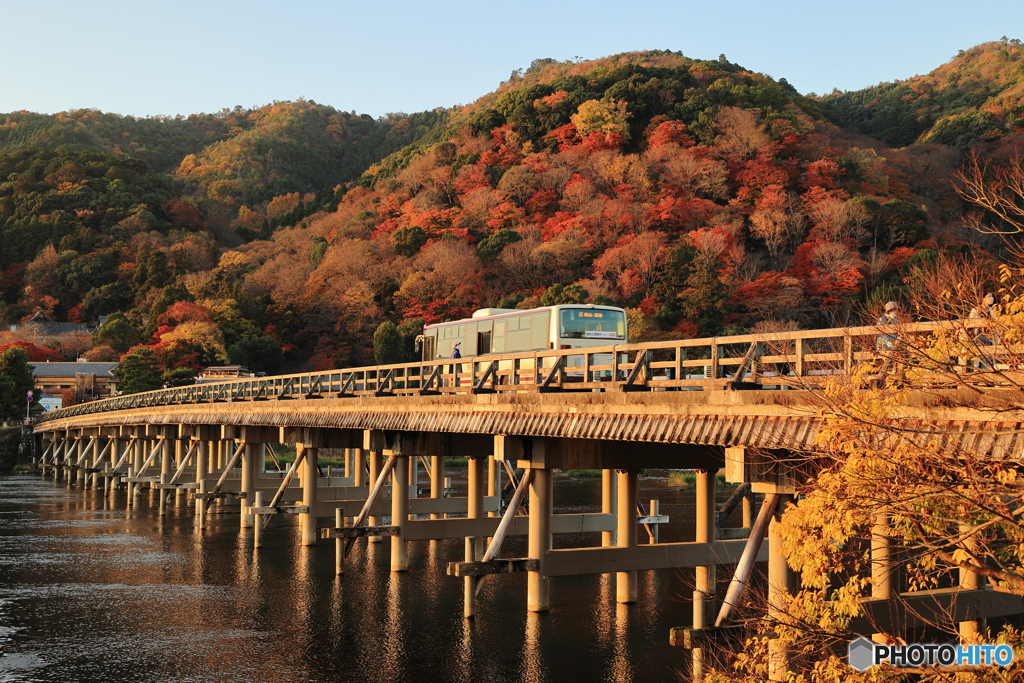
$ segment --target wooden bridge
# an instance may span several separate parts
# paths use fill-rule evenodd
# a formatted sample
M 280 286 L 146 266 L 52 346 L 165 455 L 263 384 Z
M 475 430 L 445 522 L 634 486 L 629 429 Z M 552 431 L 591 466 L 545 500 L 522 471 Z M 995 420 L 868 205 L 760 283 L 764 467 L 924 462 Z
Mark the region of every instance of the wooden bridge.
M 872 364 L 866 382 L 890 372 L 893 359 L 876 352 L 877 327 L 862 327 L 475 357 L 203 384 L 106 399 L 45 414 L 35 422 L 42 472 L 108 490 L 127 484 L 129 504 L 138 505 L 141 488 L 159 489 L 160 508 L 191 495 L 200 528 L 214 499 L 238 500 L 241 528 L 253 528 L 254 544 L 260 547 L 263 527 L 275 516 L 297 514 L 303 545 L 333 538 L 340 574 L 348 547 L 362 537 L 373 543 L 390 536 L 392 571 L 408 569 L 406 545 L 413 540 L 464 538 L 465 557 L 449 565 L 449 574 L 463 579 L 466 617 L 474 616 L 480 580 L 491 573 L 528 572 L 527 609 L 540 612 L 550 608 L 550 577 L 578 574 L 616 573 L 618 602 L 636 601 L 638 571 L 685 567 L 696 568 L 693 627 L 673 634 L 674 642 L 692 647 L 698 676 L 716 610 L 723 623 L 754 562 L 768 560 L 769 606 L 794 587 L 794 575 L 783 558 L 773 522 L 796 493 L 800 476 L 778 454 L 813 450 L 823 383 L 851 377 L 853 369 Z M 951 447 L 968 440 L 974 449 L 1003 451 L 1017 458 L 1024 447 L 1024 415 L 963 407 L 956 398 L 971 384 L 1004 385 L 1017 371 L 1007 366 L 987 372 L 963 354 L 946 365 L 947 372 L 920 371 L 901 415 L 923 433 L 943 435 Z M 939 593 L 899 594 L 890 569 L 877 572 L 863 632 L 909 627 L 941 612 L 962 617 L 968 630 L 977 619 L 1024 612 L 1020 598 L 975 584 Z M 671 522 L 695 524 L 695 542 L 658 543 L 657 527 L 670 520 L 638 503 L 637 474 L 644 468 L 693 469 L 697 474 L 696 518 Z M 602 470 L 602 508 L 584 514 L 554 514 L 553 471 L 584 468 Z M 728 512 L 715 507 L 715 473 L 724 468 L 727 481 L 742 485 L 729 508 L 742 507 L 742 529 L 720 528 Z M 467 457 L 467 497 L 453 498 L 445 485 L 445 457 Z M 900 340 L 964 333 L 970 323 L 900 325 Z M 553 549 L 552 534 L 601 531 L 601 547 Z M 295 444 L 296 459 L 285 471 L 265 471 L 264 460 L 277 444 Z M 736 566 L 724 610 L 715 605 L 716 567 Z M 528 536 L 528 557 L 499 558 L 503 540 L 512 533 Z M 343 449 L 344 472 L 326 471 L 317 463 L 322 449 Z M 887 543 L 877 538 L 872 558 L 889 568 Z M 429 490 L 418 490 L 418 467 L 422 463 L 430 481 Z M 764 500 L 755 517 L 754 493 Z M 639 543 L 640 528 L 646 529 L 648 543 Z

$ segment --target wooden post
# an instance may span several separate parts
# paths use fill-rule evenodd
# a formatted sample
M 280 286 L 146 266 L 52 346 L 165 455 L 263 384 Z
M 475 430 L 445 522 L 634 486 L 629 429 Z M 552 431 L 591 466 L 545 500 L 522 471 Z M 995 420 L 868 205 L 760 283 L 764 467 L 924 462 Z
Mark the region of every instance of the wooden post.
M 376 482 L 379 478 L 382 466 L 382 451 L 378 450 L 369 450 L 369 482 Z M 378 526 L 380 523 L 380 517 L 375 515 L 368 516 L 368 526 Z M 382 542 L 382 536 L 370 536 L 367 543 L 378 543 Z
M 184 459 L 185 449 L 184 447 L 185 443 L 183 439 L 179 438 L 174 440 L 174 444 L 175 454 L 174 458 L 175 468 L 180 467 Z M 185 489 L 177 488 L 174 490 L 175 502 L 175 507 L 180 506 Z
M 77 464 L 82 464 L 88 449 L 88 445 L 89 441 L 83 435 L 76 439 L 76 456 L 74 462 Z M 78 485 L 84 486 L 85 482 L 85 472 L 80 466 L 75 476 Z
M 211 441 L 205 440 L 201 440 L 198 445 L 196 459 L 196 481 L 199 485 L 199 492 L 206 493 L 206 473 Z M 199 529 L 205 528 L 207 500 L 198 498 L 195 500 L 196 512 L 196 523 Z
M 494 455 L 488 455 L 487 460 L 487 497 L 493 497 L 497 496 L 500 485 L 500 474 L 498 465 Z M 486 514 L 491 517 L 497 516 L 500 513 L 496 511 L 491 511 Z
M 431 498 L 436 499 L 443 498 L 444 482 L 444 458 L 440 456 L 431 456 Z M 431 513 L 431 519 L 441 519 L 444 515 L 437 513 Z
M 303 505 L 309 506 L 310 512 L 300 514 L 300 546 L 315 546 L 317 538 L 315 509 L 317 500 L 318 466 L 318 448 L 310 447 L 300 443 L 295 446 L 305 452 L 302 468 L 301 478 L 303 494 Z
M 137 438 L 134 445 L 133 458 L 133 470 L 136 475 L 140 472 L 145 462 L 148 442 L 141 438 Z M 138 504 L 138 494 L 140 486 L 138 483 L 128 483 L 128 503 L 130 507 L 136 507 Z
M 243 495 L 240 500 L 240 528 L 251 528 L 254 524 L 254 516 L 246 513 L 246 508 L 253 506 L 254 494 L 256 487 L 256 477 L 259 455 L 262 448 L 262 443 L 255 443 L 246 441 L 244 445 L 244 451 L 242 455 L 240 490 Z
M 637 519 L 636 508 L 638 477 L 638 470 L 617 470 L 618 489 L 617 504 L 617 547 L 637 548 Z M 636 602 L 637 597 L 637 575 L 636 570 L 616 573 L 616 601 L 625 604 Z
M 601 511 L 605 514 L 617 514 L 616 499 L 616 479 L 614 470 L 602 469 L 602 506 Z M 601 532 L 602 538 L 602 547 L 609 547 L 617 545 L 617 522 L 616 527 L 611 530 Z
M 334 573 L 339 576 L 345 572 L 345 539 L 338 538 L 334 540 Z M 341 508 L 337 508 L 334 512 L 334 523 L 335 527 L 340 528 L 345 525 L 345 519 Z
M 122 440 L 114 436 L 111 445 L 109 468 L 111 472 L 119 461 L 122 454 Z M 104 477 L 104 493 L 112 495 L 117 488 L 117 484 L 113 477 Z
M 551 519 L 553 508 L 552 483 L 552 471 L 545 468 L 532 468 L 533 476 L 530 486 L 528 554 L 530 558 L 539 560 L 540 570 L 528 572 L 528 585 L 527 608 L 529 612 L 538 612 L 547 611 L 550 607 L 550 579 L 543 573 L 546 556 L 552 547 Z
M 871 597 L 875 599 L 890 599 L 894 596 L 896 584 L 894 572 L 890 554 L 890 538 L 888 532 L 890 525 L 890 519 L 887 514 L 881 513 L 876 516 L 874 525 L 872 529 L 870 554 L 871 560 Z M 880 633 L 875 633 L 872 637 L 875 642 L 886 643 L 887 635 Z
M 91 465 L 91 469 L 98 470 L 101 466 L 100 462 L 102 455 L 102 450 L 100 447 L 101 438 L 93 438 L 91 442 L 93 449 Z M 98 488 L 99 482 L 99 474 L 96 472 L 92 472 L 87 479 L 87 483 L 90 488 Z
M 408 556 L 405 538 L 405 533 L 408 525 L 409 507 L 409 460 L 416 456 L 398 455 L 392 474 L 392 526 L 398 527 L 398 533 L 391 539 L 391 571 L 404 571 L 408 569 Z
M 165 484 L 169 482 L 171 477 L 171 441 L 166 437 L 160 440 L 161 449 L 160 456 L 160 461 L 161 469 L 159 478 L 160 484 Z M 159 502 L 159 513 L 161 516 L 166 514 L 166 501 L 167 497 L 164 489 L 158 488 Z
M 649 544 L 655 544 L 659 543 L 660 528 L 660 524 L 648 524 L 648 540 Z M 649 513 L 652 516 L 660 516 L 660 501 L 656 499 L 652 499 L 650 502 Z
M 365 453 L 363 449 L 352 449 L 353 457 L 353 486 L 358 487 L 366 486 L 366 474 L 364 462 L 365 460 Z
M 259 515 L 254 515 L 253 537 L 254 545 L 254 549 L 262 547 L 263 543 L 263 524 Z M 254 498 L 253 507 L 262 507 L 263 503 L 263 491 L 255 491 Z
M 779 619 L 784 616 L 784 601 L 793 591 L 795 574 L 789 567 L 785 557 L 782 552 L 782 538 L 778 529 L 781 516 L 784 512 L 786 503 L 793 500 L 792 494 L 782 494 L 769 527 L 768 536 L 769 547 L 768 576 L 768 619 Z M 790 666 L 789 653 L 779 645 L 776 639 L 769 640 L 768 663 L 769 680 L 782 681 L 786 679 Z
M 469 456 L 467 460 L 467 517 L 473 519 L 483 518 L 484 496 L 483 468 L 481 458 Z M 465 618 L 471 618 L 475 615 L 476 607 L 475 577 L 464 577 L 464 614 Z M 470 562 L 481 561 L 483 554 L 483 537 L 466 537 L 465 542 L 465 561 Z
M 696 470 L 696 518 L 695 541 L 699 543 L 710 543 L 715 540 L 716 526 L 716 470 Z M 693 629 L 703 628 L 708 621 L 708 609 L 714 609 L 714 597 L 716 589 L 716 567 L 711 565 L 695 567 L 695 589 L 693 593 Z M 692 679 L 696 681 L 703 679 L 705 667 L 704 648 L 694 648 L 692 652 L 693 672 Z
M 958 630 L 961 641 L 967 644 L 975 644 L 981 642 L 983 633 L 986 627 L 985 619 L 977 619 L 966 621 L 958 622 Z M 964 590 L 977 590 L 983 588 L 983 577 L 977 573 L 961 568 L 958 571 L 959 587 Z M 968 549 L 972 549 L 976 542 L 969 539 L 966 544 Z M 965 532 L 969 527 L 961 524 L 961 533 Z

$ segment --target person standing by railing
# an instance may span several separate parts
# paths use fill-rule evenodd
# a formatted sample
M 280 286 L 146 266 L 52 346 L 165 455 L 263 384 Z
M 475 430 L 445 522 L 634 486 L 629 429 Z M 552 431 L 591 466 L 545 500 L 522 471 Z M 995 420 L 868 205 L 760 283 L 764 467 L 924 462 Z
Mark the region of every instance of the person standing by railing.
M 890 301 L 885 304 L 884 312 L 878 319 L 876 323 L 880 328 L 897 325 L 900 321 L 900 307 L 898 303 L 894 301 Z M 879 334 L 876 338 L 876 351 L 882 356 L 887 358 L 891 356 L 896 346 L 897 336 L 894 330 L 892 333 Z
M 451 367 L 453 375 L 453 386 L 458 387 L 460 382 L 458 377 L 461 370 L 461 364 L 453 363 Z M 460 347 L 462 342 L 458 342 L 454 344 L 450 359 L 459 359 L 462 357 Z

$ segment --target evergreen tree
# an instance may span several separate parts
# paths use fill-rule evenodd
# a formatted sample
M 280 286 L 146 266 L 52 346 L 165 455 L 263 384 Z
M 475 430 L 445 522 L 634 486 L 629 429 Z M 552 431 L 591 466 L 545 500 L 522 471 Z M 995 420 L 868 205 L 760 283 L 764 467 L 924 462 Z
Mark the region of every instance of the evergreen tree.
M 129 394 L 155 390 L 162 386 L 161 373 L 153 350 L 146 347 L 136 347 L 122 358 L 114 373 L 118 380 L 118 388 L 121 394 Z
M 16 419 L 24 415 L 27 392 L 33 389 L 34 383 L 32 375 L 32 366 L 28 362 L 28 354 L 24 349 L 17 347 L 11 347 L 0 354 L 0 417 L 7 419 Z M 33 403 L 37 403 L 39 397 L 33 397 Z
M 404 362 L 401 340 L 397 327 L 393 322 L 385 321 L 378 326 L 373 335 L 373 342 L 374 356 L 377 363 L 382 365 Z
M 97 346 L 106 345 L 122 353 L 125 352 L 140 341 L 139 336 L 122 312 L 118 312 L 110 315 L 95 333 L 94 342 Z

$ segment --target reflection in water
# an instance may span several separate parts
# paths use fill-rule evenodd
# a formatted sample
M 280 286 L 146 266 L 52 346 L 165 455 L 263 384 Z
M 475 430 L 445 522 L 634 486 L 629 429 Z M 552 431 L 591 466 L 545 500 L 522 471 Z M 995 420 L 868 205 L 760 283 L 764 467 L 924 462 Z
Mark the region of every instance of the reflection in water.
M 161 518 L 156 497 L 140 496 L 140 506 L 125 512 L 125 491 L 82 491 L 61 481 L 24 476 L 0 477 L 0 642 L 6 655 L 0 661 L 2 683 L 56 683 L 99 680 L 111 683 L 251 681 L 265 683 L 488 681 L 609 681 L 678 682 L 686 652 L 667 645 L 668 628 L 689 624 L 688 584 L 693 574 L 671 571 L 640 573 L 640 599 L 636 605 L 616 605 L 614 575 L 553 578 L 551 612 L 527 615 L 525 575 L 489 576 L 480 597 L 478 616 L 469 621 L 462 618 L 462 581 L 444 574 L 446 563 L 463 558 L 463 540 L 412 543 L 409 572 L 390 573 L 389 544 L 356 543 L 346 560 L 345 575 L 334 575 L 334 543 L 300 548 L 294 519 L 280 515 L 266 529 L 264 548 L 253 551 L 251 530 L 240 532 L 236 505 L 212 505 L 205 530 L 195 528 L 193 504 L 177 497 Z M 645 481 L 644 498 L 658 497 L 674 523 L 662 530 L 663 541 L 693 540 L 686 497 L 661 485 Z M 599 480 L 555 484 L 559 510 L 593 510 L 600 500 Z M 559 546 L 600 543 L 599 533 L 558 538 Z M 502 551 L 505 557 L 525 556 L 525 539 L 513 536 Z
M 625 604 L 616 604 L 614 627 L 614 655 L 607 680 L 618 682 L 628 682 L 632 681 L 633 668 L 630 660 L 629 631 L 631 611 L 633 606 Z
M 544 672 L 543 661 L 543 649 L 541 645 L 541 629 L 545 615 L 538 613 L 531 612 L 527 614 L 525 636 L 522 652 L 522 663 L 523 675 L 522 680 L 526 683 L 545 683 L 547 679 Z

